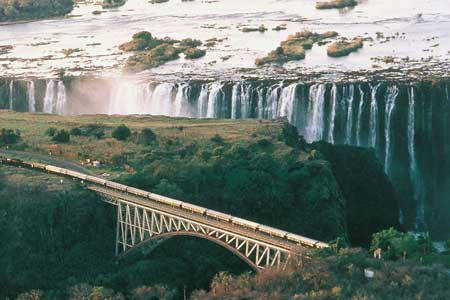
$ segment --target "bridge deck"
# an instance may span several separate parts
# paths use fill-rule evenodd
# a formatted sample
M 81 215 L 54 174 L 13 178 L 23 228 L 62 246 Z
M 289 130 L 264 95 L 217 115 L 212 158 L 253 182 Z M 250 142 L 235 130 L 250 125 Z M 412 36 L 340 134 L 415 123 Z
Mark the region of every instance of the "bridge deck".
M 124 202 L 127 202 L 138 205 L 144 208 L 149 208 L 164 212 L 168 214 L 187 219 L 188 220 L 196 222 L 226 231 L 255 241 L 262 242 L 275 248 L 290 251 L 299 245 L 296 244 L 264 233 L 238 226 L 218 220 L 217 220 L 181 209 L 148 200 L 142 197 L 139 197 L 123 193 L 103 187 L 91 185 L 87 187 L 89 189 L 111 197 L 120 199 Z

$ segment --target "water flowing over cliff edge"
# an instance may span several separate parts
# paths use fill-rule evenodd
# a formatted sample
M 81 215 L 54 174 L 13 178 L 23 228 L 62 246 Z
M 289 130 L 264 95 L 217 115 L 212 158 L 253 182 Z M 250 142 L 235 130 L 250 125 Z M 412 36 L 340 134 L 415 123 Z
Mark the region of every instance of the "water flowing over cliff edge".
M 22 111 L 64 114 L 147 114 L 194 118 L 228 118 L 237 119 L 250 118 L 273 119 L 285 117 L 298 128 L 300 134 L 309 142 L 324 140 L 334 144 L 345 144 L 373 148 L 395 186 L 401 202 L 400 222 L 412 230 L 429 230 L 441 234 L 448 234 L 450 215 L 450 132 L 450 85 L 449 81 L 412 83 L 391 81 L 377 81 L 334 83 L 330 82 L 306 83 L 291 81 L 259 80 L 215 82 L 168 82 L 81 77 L 68 80 L 49 79 L 45 80 L 15 80 L 5 79 L 0 82 L 0 108 Z

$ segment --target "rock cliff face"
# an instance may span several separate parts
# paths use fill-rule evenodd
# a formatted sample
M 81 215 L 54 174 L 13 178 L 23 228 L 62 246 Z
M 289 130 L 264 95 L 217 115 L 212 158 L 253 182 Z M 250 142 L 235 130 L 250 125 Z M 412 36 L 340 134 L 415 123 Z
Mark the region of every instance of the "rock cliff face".
M 426 229 L 446 236 L 450 227 L 450 199 L 450 86 L 448 82 L 420 82 L 380 81 L 341 83 L 306 83 L 287 81 L 258 80 L 231 82 L 157 82 L 126 80 L 112 80 L 93 78 L 75 78 L 69 81 L 52 80 L 14 81 L 5 79 L 0 81 L 0 108 L 10 108 L 20 111 L 39 111 L 62 114 L 84 114 L 95 113 L 118 114 L 149 114 L 199 118 L 254 118 L 273 119 L 285 116 L 309 142 L 324 140 L 333 144 L 342 144 L 373 148 L 376 156 L 383 164 L 383 169 L 392 181 L 399 196 L 399 221 L 408 229 Z

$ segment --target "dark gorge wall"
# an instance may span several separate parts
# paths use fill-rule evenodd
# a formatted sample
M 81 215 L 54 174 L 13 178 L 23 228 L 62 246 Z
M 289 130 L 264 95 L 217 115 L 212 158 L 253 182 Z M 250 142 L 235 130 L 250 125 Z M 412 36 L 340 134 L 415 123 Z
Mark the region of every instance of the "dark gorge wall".
M 409 229 L 430 230 L 438 236 L 446 238 L 450 230 L 450 84 L 446 81 L 409 83 L 381 81 L 345 83 L 325 83 L 307 84 L 289 81 L 280 82 L 268 80 L 233 82 L 152 82 L 140 80 L 120 79 L 77 78 L 70 80 L 0 80 L 0 108 L 11 108 L 18 111 L 32 111 L 63 114 L 102 113 L 111 114 L 149 114 L 199 118 L 263 118 L 268 119 L 285 117 L 296 126 L 308 142 L 323 140 L 336 144 L 344 144 L 374 148 L 376 154 L 394 184 L 400 200 L 400 221 Z

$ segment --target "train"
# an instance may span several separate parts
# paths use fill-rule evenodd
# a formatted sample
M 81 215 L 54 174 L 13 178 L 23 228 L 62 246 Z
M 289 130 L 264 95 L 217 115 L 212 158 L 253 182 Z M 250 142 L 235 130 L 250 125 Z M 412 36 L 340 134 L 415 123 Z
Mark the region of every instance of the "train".
M 325 248 L 330 246 L 325 243 L 299 235 L 247 220 L 192 204 L 170 198 L 107 180 L 67 169 L 45 164 L 0 156 L 0 164 L 5 164 L 34 169 L 40 169 L 40 170 L 77 179 L 84 183 L 90 183 L 141 197 L 167 205 L 173 207 L 182 209 L 193 213 L 202 215 L 212 219 L 246 228 L 255 231 L 263 233 L 276 238 L 284 239 L 297 244 L 315 248 Z

